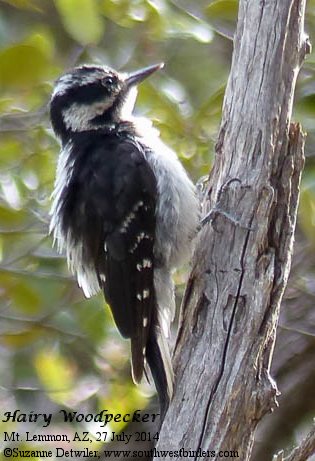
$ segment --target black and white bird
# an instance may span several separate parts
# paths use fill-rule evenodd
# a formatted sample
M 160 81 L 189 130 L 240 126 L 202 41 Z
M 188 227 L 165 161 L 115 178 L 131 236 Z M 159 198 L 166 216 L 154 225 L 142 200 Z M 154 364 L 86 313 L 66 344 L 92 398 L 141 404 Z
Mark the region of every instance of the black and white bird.
M 51 230 L 60 252 L 65 249 L 70 270 L 77 275 L 78 283 L 88 298 L 102 290 L 111 309 L 117 326 L 122 336 L 131 340 L 132 374 L 135 382 L 139 383 L 148 364 L 159 395 L 162 416 L 164 415 L 172 395 L 173 375 L 167 338 L 171 321 L 174 315 L 174 287 L 171 274 L 174 269 L 189 259 L 199 218 L 199 208 L 194 187 L 174 152 L 161 142 L 158 133 L 147 119 L 133 117 L 132 112 L 136 97 L 136 85 L 164 65 L 158 64 L 130 74 L 119 73 L 109 67 L 86 65 L 75 68 L 57 79 L 50 103 L 50 114 L 53 129 L 62 146 L 58 162 L 51 214 Z

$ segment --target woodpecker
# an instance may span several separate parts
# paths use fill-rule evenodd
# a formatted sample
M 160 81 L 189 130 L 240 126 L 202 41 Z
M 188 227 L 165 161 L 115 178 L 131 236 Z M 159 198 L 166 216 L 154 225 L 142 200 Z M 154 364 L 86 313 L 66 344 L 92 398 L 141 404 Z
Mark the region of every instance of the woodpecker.
M 173 377 L 169 347 L 167 339 L 175 308 L 172 271 L 189 259 L 192 249 L 192 244 L 199 220 L 199 207 L 194 186 L 174 152 L 163 143 L 149 120 L 132 115 L 137 93 L 136 85 L 164 66 L 156 64 L 129 74 L 118 72 L 105 66 L 85 65 L 73 69 L 61 76 L 56 82 L 50 102 L 50 116 L 53 129 L 61 144 L 52 203 L 50 229 L 59 252 L 65 251 L 70 270 L 76 274 L 79 285 L 87 298 L 102 290 L 121 335 L 131 341 L 132 377 L 138 384 L 149 367 L 159 396 L 162 418 L 165 414 L 172 395 Z

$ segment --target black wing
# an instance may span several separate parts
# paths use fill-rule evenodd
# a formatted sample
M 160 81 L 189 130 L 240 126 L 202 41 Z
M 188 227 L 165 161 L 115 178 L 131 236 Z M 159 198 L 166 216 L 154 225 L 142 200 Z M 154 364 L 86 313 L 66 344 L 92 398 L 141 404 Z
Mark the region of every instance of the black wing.
M 131 339 L 133 377 L 136 382 L 141 381 L 146 357 L 160 396 L 162 412 L 166 411 L 169 399 L 167 375 L 171 375 L 170 357 L 167 351 L 161 350 L 159 342 L 160 330 L 158 323 L 154 284 L 154 244 L 156 220 L 155 216 L 157 189 L 156 179 L 145 157 L 141 146 L 128 139 L 123 140 L 116 136 L 108 136 L 93 134 L 93 136 L 78 134 L 69 159 L 73 169 L 71 179 L 63 191 L 61 208 L 63 229 L 65 235 L 70 229 L 74 247 L 82 248 L 82 263 L 85 273 L 92 271 L 104 291 L 105 297 L 110 306 L 119 331 L 125 337 Z
M 154 257 L 153 251 L 155 230 L 156 180 L 140 146 L 130 140 L 123 140 L 116 137 L 93 136 L 93 144 L 90 137 L 81 137 L 74 150 L 76 154 L 71 183 L 68 187 L 63 209 L 65 231 L 70 227 L 77 242 L 83 242 L 84 265 L 88 268 L 94 268 L 120 333 L 131 340 L 133 378 L 138 383 L 143 375 L 144 360 L 149 332 L 152 325 L 155 308 L 155 297 L 153 277 Z
M 156 308 L 153 274 L 154 260 L 153 250 L 155 229 L 156 180 L 141 151 L 131 144 L 125 143 L 119 147 L 119 155 L 121 159 L 116 169 L 113 194 L 113 205 L 116 210 L 117 223 L 107 235 L 105 241 L 106 249 L 105 256 L 105 264 L 103 268 L 101 260 L 97 269 L 101 280 L 101 274 L 104 268 L 105 281 L 103 284 L 105 297 L 111 307 L 115 321 L 119 330 L 123 336 L 131 339 L 132 363 L 134 381 L 139 382 L 143 376 L 144 362 L 148 338 Z

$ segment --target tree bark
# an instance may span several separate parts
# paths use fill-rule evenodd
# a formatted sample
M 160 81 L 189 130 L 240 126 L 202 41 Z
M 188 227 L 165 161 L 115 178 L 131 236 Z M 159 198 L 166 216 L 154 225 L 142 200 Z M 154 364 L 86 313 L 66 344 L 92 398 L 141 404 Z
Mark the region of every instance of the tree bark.
M 311 456 L 315 453 L 315 428 L 314 426 L 298 447 L 295 447 L 288 456 L 284 458 L 284 452 L 282 451 L 274 456 L 273 461 L 305 461 Z
M 160 441 L 156 449 L 156 459 L 160 459 L 158 450 L 191 450 L 190 459 L 197 458 L 199 449 L 234 452 L 244 461 L 249 460 L 256 426 L 259 420 L 277 406 L 277 388 L 269 373 L 275 338 L 281 300 L 289 272 L 298 201 L 300 177 L 304 161 L 303 155 L 304 137 L 299 125 L 290 123 L 295 84 L 299 69 L 309 47 L 303 32 L 305 0 L 276 0 L 272 1 L 240 0 L 238 24 L 235 38 L 233 59 L 223 107 L 223 117 L 216 147 L 216 156 L 204 204 L 209 216 L 198 235 L 192 268 L 183 302 L 181 323 L 174 354 L 175 390 L 173 399 L 160 433 Z M 182 451 L 181 460 L 188 454 Z
M 315 314 L 314 310 L 315 296 L 315 289 L 306 282 L 313 279 L 315 269 L 314 252 L 311 244 L 305 237 L 302 232 L 297 229 L 291 272 L 287 287 L 282 302 L 274 354 L 272 364 L 272 375 L 276 377 L 281 394 L 279 401 L 279 408 L 272 414 L 266 415 L 256 431 L 254 448 L 251 456 L 256 461 L 264 461 L 272 459 L 273 454 L 285 447 L 290 447 L 299 440 L 301 436 L 307 429 L 307 425 L 311 426 L 315 411 L 315 396 L 314 392 L 315 374 Z

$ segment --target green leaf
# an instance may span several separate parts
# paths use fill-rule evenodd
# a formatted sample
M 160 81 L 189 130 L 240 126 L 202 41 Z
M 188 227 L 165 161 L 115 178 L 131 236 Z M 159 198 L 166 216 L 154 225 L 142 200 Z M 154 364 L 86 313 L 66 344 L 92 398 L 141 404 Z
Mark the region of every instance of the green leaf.
M 208 125 L 210 120 L 213 120 L 213 118 L 221 115 L 223 101 L 225 90 L 225 84 L 216 91 L 206 101 L 200 108 L 198 112 L 196 112 L 196 119 L 199 123 L 206 122 Z
M 36 11 L 36 12 L 41 11 L 41 9 L 39 5 L 40 2 L 37 0 L 5 0 L 5 2 L 12 6 L 16 8 L 25 10 Z
M 12 300 L 14 307 L 19 310 L 26 313 L 30 314 L 34 314 L 40 311 L 41 304 L 41 300 L 37 292 L 30 285 L 27 281 L 23 282 L 19 281 L 16 285 L 11 288 L 10 296 Z
M 1 139 L 0 144 L 0 168 L 4 168 L 13 163 L 13 164 L 19 161 L 23 151 L 21 145 L 21 144 L 17 139 L 13 139 L 13 138 L 8 137 L 5 139 Z
M 306 175 L 303 181 L 301 190 L 298 219 L 299 217 L 299 224 L 303 231 L 306 236 L 313 246 L 315 246 L 315 235 L 314 231 L 315 225 L 314 219 L 315 213 L 315 192 L 314 171 L 312 171 L 312 174 Z
M 104 23 L 101 19 L 96 2 L 92 0 L 55 0 L 56 7 L 60 15 L 65 28 L 69 35 L 76 41 L 83 45 L 94 44 L 99 43 L 104 31 Z
M 25 225 L 27 214 L 24 210 L 14 210 L 8 207 L 3 204 L 0 204 L 0 231 L 3 230 L 10 230 L 12 231 L 16 226 L 17 228 L 20 226 Z
M 104 333 L 105 329 L 104 326 L 106 322 L 106 316 L 109 316 L 108 308 L 105 309 L 104 302 L 102 298 L 94 297 L 87 302 L 83 301 L 76 304 L 75 309 L 75 316 L 77 319 L 78 324 L 82 332 L 87 335 L 92 343 L 96 343 L 100 341 L 104 337 Z
M 296 110 L 298 110 L 301 112 L 305 115 L 314 116 L 315 114 L 315 94 L 311 94 L 301 98 L 296 104 Z
M 15 349 L 24 348 L 35 343 L 35 341 L 39 339 L 43 334 L 43 330 L 40 326 L 36 325 L 31 325 L 26 328 L 14 331 L 6 331 L 0 334 L 0 344 L 1 344 L 7 347 Z
M 143 409 L 148 405 L 148 400 L 143 393 L 140 392 L 139 388 L 130 381 L 122 384 L 120 381 L 112 381 L 109 387 L 109 393 L 106 399 L 101 399 L 99 403 L 99 408 L 108 408 L 109 413 L 114 413 L 127 414 L 132 412 L 136 409 Z M 123 421 L 111 421 L 109 425 L 112 431 L 119 432 L 128 424 Z
M 20 44 L 10 47 L 9 47 L 0 52 L 0 85 L 3 87 L 17 87 L 28 88 L 32 85 L 41 81 L 43 77 L 47 74 L 48 61 L 43 51 L 35 46 L 26 44 Z
M 53 401 L 63 404 L 67 403 L 68 399 L 71 398 L 75 382 L 76 372 L 74 365 L 67 358 L 62 356 L 57 350 L 48 347 L 38 352 L 34 358 L 34 365 L 39 379 Z
M 27 38 L 26 44 L 33 46 L 40 51 L 48 58 L 50 58 L 53 56 L 54 48 L 54 43 L 53 38 L 47 30 L 43 30 L 41 29 L 37 31 L 36 31 Z
M 219 33 L 232 39 L 236 26 L 238 10 L 238 0 L 216 0 L 208 5 L 205 10 L 208 20 L 215 30 Z

